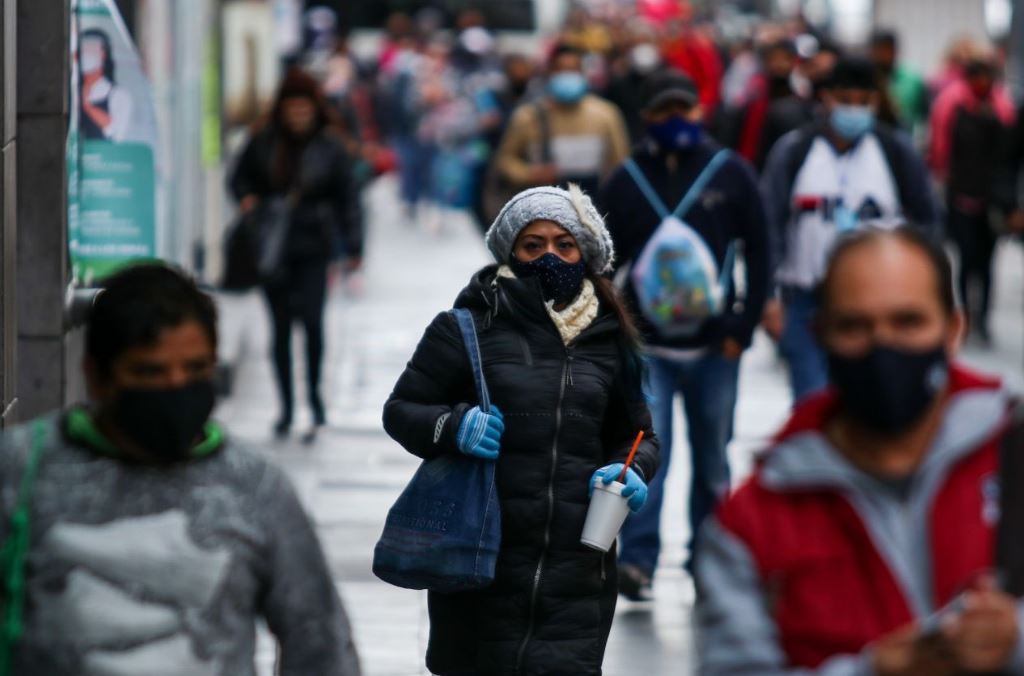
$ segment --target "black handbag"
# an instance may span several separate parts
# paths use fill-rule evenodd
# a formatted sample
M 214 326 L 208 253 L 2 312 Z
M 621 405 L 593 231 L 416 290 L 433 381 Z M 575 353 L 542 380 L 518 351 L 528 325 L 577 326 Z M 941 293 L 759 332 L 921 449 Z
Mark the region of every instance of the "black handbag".
M 298 201 L 298 194 L 294 191 L 285 196 L 266 197 L 252 210 L 239 216 L 226 235 L 224 243 L 224 272 L 221 287 L 229 291 L 246 291 L 258 286 L 268 286 L 280 281 L 285 269 L 285 255 L 293 207 Z

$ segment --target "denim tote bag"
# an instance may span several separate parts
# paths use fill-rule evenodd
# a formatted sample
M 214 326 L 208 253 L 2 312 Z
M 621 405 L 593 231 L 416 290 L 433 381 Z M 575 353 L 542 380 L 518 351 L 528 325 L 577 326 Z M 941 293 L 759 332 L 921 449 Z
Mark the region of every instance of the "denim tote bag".
M 495 462 L 452 453 L 423 463 L 390 510 L 381 536 L 375 547 L 373 571 L 377 577 L 395 586 L 411 589 L 426 589 L 443 594 L 484 588 L 493 581 L 501 537 L 500 511 L 495 482 Z M 472 368 L 480 407 L 483 412 L 490 411 L 490 400 L 482 369 L 482 361 L 472 316 L 467 309 L 454 309 L 453 314 L 457 320 Z

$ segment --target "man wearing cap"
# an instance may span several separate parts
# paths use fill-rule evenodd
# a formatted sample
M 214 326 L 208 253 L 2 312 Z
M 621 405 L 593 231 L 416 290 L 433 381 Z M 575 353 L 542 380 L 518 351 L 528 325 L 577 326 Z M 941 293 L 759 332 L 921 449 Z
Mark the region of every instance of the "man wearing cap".
M 630 158 L 603 186 L 600 200 L 620 258 L 618 276 L 636 313 L 649 350 L 649 387 L 654 425 L 662 442 L 663 463 L 669 463 L 672 444 L 672 406 L 676 393 L 682 394 L 691 451 L 692 475 L 689 514 L 692 534 L 728 489 L 729 473 L 725 449 L 732 435 L 740 357 L 750 343 L 770 284 L 767 225 L 753 172 L 744 161 L 718 147 L 701 131 L 702 110 L 694 82 L 683 74 L 670 72 L 651 79 L 644 112 L 647 135 Z M 620 592 L 632 599 L 647 599 L 660 551 L 659 525 L 665 475 L 664 471 L 651 482 L 648 505 L 627 523 L 621 541 Z M 731 260 L 740 248 L 746 263 L 742 299 L 733 292 Z M 702 312 L 693 310 L 693 301 L 718 295 L 718 307 Z M 691 265 L 700 258 L 705 265 Z
M 1023 604 L 1008 592 L 1021 590 L 1019 483 L 1021 412 L 1014 395 L 993 378 L 969 371 L 955 359 L 965 319 L 955 305 L 949 261 L 942 248 L 918 230 L 903 227 L 892 231 L 864 230 L 844 238 L 835 249 L 819 290 L 820 306 L 816 327 L 827 354 L 832 387 L 798 404 L 789 422 L 760 456 L 752 476 L 724 502 L 702 528 L 696 559 L 698 672 L 701 676 L 770 675 L 777 676 L 939 676 L 967 674 L 1024 674 Z
M 839 60 L 822 95 L 826 117 L 781 138 L 771 152 L 762 175 L 762 188 L 773 237 L 773 252 L 780 298 L 769 303 L 766 313 L 766 328 L 779 339 L 782 352 L 787 361 L 794 401 L 823 388 L 827 380 L 825 356 L 809 328 L 816 306 L 812 291 L 824 274 L 825 263 L 838 234 L 866 227 L 891 228 L 906 221 L 925 230 L 935 229 L 937 217 L 934 200 L 923 161 L 904 134 L 875 123 L 880 94 L 875 66 L 861 57 L 845 57 Z

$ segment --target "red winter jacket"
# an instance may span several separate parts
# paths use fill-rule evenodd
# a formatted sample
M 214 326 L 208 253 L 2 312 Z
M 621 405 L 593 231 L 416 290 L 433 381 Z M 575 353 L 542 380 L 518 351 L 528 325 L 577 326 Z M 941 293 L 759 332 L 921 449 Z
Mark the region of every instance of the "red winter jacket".
M 1000 440 L 1007 421 L 1011 398 L 997 383 L 954 365 L 945 418 L 929 452 L 904 494 L 855 468 L 831 446 L 821 430 L 838 408 L 837 396 L 830 392 L 801 404 L 751 476 L 723 505 L 702 531 L 697 557 L 700 674 L 784 674 L 802 667 L 824 674 L 871 674 L 867 645 L 893 630 L 940 609 L 994 563 L 994 529 L 998 516 L 997 470 Z M 1012 673 L 1024 673 L 1024 648 L 1019 647 Z

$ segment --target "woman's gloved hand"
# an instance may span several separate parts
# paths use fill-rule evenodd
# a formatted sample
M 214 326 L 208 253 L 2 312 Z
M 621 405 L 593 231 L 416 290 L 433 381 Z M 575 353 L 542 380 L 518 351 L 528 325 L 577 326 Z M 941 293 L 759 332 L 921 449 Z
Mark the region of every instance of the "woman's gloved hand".
M 500 447 L 500 440 L 504 430 L 503 416 L 497 406 L 492 406 L 490 414 L 483 412 L 478 405 L 467 411 L 463 417 L 456 435 L 456 442 L 459 449 L 464 454 L 488 460 L 494 460 L 498 458 Z
M 648 489 L 647 485 L 637 472 L 631 468 L 627 470 L 621 495 L 628 499 L 627 503 L 631 511 L 635 513 L 641 509 L 647 500 Z M 624 463 L 614 463 L 596 470 L 590 480 L 589 491 L 592 495 L 594 487 L 599 480 L 606 485 L 618 480 L 624 466 Z

